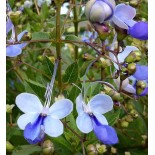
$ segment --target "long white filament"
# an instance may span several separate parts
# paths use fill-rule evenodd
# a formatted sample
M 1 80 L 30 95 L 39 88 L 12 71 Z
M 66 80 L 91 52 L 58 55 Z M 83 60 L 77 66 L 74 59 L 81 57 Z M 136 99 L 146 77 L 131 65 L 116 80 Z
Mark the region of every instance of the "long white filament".
M 47 83 L 46 91 L 44 96 L 46 100 L 45 102 L 45 106 L 48 107 L 50 106 L 51 99 L 52 93 L 53 88 L 55 79 L 58 66 L 59 60 L 56 60 L 54 67 L 53 75 L 50 83 Z

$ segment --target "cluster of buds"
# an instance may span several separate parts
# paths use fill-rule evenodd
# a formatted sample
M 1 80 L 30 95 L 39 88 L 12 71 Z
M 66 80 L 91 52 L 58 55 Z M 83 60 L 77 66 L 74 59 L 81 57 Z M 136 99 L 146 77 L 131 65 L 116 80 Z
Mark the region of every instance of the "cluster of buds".
M 20 19 L 22 12 L 20 11 L 11 12 L 13 11 L 9 12 L 8 14 L 13 24 L 14 26 L 15 24 L 15 26 L 19 24 Z
M 90 155 L 100 155 L 106 152 L 107 150 L 106 145 L 102 145 L 98 144 L 94 145 L 93 144 L 89 144 L 86 149 L 87 154 Z
M 147 83 L 145 81 L 141 80 L 139 80 L 138 82 L 137 80 L 136 87 L 136 94 L 141 95 L 139 94 L 143 94 L 142 93 L 145 89 L 147 87 Z

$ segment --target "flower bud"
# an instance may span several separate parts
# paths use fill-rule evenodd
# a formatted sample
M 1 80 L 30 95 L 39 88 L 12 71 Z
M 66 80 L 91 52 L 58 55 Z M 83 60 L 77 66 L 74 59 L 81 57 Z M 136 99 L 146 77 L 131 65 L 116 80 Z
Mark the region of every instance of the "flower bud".
M 135 7 L 137 7 L 140 1 L 138 0 L 132 0 L 128 3 L 132 6 Z
M 12 105 L 6 104 L 6 112 L 8 113 L 12 113 L 12 109 L 13 109 L 15 105 L 13 103 Z
M 132 75 L 133 74 L 136 72 L 136 64 L 134 63 L 130 63 L 130 65 L 129 63 L 127 67 L 128 71 L 128 74 Z
M 112 154 L 116 154 L 117 153 L 117 149 L 113 147 L 111 147 L 111 152 Z
M 24 6 L 25 8 L 29 8 L 33 5 L 32 1 L 27 0 L 24 2 Z
M 94 60 L 96 58 L 91 55 L 87 53 L 84 53 L 82 56 L 83 59 L 86 60 Z
M 126 57 L 125 62 L 130 63 L 136 62 L 140 61 L 142 56 L 140 51 L 134 51 L 132 52 Z
M 142 93 L 147 86 L 146 82 L 141 80 L 139 80 L 136 84 L 136 94 L 141 95 L 139 94 L 143 94 Z
M 128 36 L 127 31 L 126 29 L 123 29 L 119 27 L 116 25 L 114 25 L 115 29 L 117 33 L 117 38 L 120 43 L 122 41 Z
M 53 143 L 49 140 L 48 140 L 44 141 L 44 143 L 42 145 L 43 151 L 43 155 L 52 155 L 54 151 L 54 147 Z
M 107 151 L 106 146 L 107 145 L 104 145 L 96 144 L 96 147 L 99 154 L 102 154 L 106 152 Z
M 15 26 L 19 24 L 19 20 L 22 12 L 21 11 L 17 11 L 15 12 L 9 12 L 9 15 L 12 22 Z
M 125 152 L 125 155 L 131 155 L 130 152 Z
M 7 153 L 11 153 L 13 151 L 14 147 L 9 141 L 6 141 L 6 149 Z
M 26 32 L 28 33 L 25 33 L 21 39 L 21 41 L 30 41 L 32 38 L 32 34 L 30 32 Z
M 97 149 L 96 148 L 93 144 L 89 144 L 86 148 L 86 151 L 88 155 L 98 155 Z
M 136 109 L 135 111 L 134 109 L 130 111 L 130 115 L 131 114 L 133 118 L 137 118 L 138 116 L 138 112 L 137 114 Z
M 122 121 L 121 123 L 121 127 L 126 128 L 128 127 L 129 123 L 126 121 Z
M 100 24 L 107 20 L 111 18 L 113 14 L 113 10 L 115 6 L 115 1 L 113 0 L 105 0 L 107 1 L 99 0 L 90 0 L 86 5 L 85 9 L 85 13 L 88 20 L 90 20 L 90 22 L 95 23 L 100 23 Z
M 105 41 L 109 35 L 110 34 L 110 30 L 108 26 L 106 24 L 102 24 L 94 23 L 93 24 L 94 29 L 98 32 L 99 38 L 103 41 Z

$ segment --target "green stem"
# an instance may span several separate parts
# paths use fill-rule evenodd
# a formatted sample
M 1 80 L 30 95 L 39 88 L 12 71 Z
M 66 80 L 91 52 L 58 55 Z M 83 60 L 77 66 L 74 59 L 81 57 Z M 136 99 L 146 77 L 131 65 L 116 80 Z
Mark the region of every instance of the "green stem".
M 60 19 L 61 5 L 61 1 L 59 0 L 57 0 L 56 7 L 57 7 L 56 10 L 56 40 L 57 42 L 56 47 L 57 59 L 61 60 L 59 61 L 58 70 L 58 81 L 59 93 L 63 92 L 62 91 L 62 74 L 61 69 L 62 71 L 61 56 L 61 36 L 60 23 Z
M 75 32 L 75 36 L 79 37 L 78 36 L 78 20 L 77 11 L 76 4 L 76 0 L 73 0 L 73 4 L 75 4 L 73 11 L 74 11 L 74 24 Z M 79 59 L 78 58 L 78 48 L 79 47 L 75 46 L 75 60 Z

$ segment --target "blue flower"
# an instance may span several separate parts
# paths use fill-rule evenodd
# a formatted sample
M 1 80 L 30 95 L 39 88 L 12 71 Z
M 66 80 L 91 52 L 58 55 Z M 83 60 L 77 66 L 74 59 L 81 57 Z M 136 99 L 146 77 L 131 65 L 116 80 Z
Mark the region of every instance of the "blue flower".
M 96 39 L 98 35 L 96 31 L 95 32 L 85 31 L 83 36 L 82 39 L 83 42 L 88 42 L 88 43 L 92 42 Z
M 27 44 L 29 43 L 25 42 L 14 44 L 15 40 L 14 33 L 14 31 L 12 36 L 13 36 L 9 41 L 8 40 L 9 44 L 13 44 L 6 47 L 6 56 L 13 57 L 15 57 L 21 54 L 23 48 L 27 46 Z M 29 31 L 25 30 L 19 34 L 17 38 L 18 42 L 19 42 L 26 33 L 29 33 L 27 32 Z
M 115 1 L 113 0 L 90 0 L 86 5 L 85 9 L 85 13 L 88 20 L 89 18 L 90 22 L 94 23 L 98 23 L 102 24 L 103 22 L 108 20 L 113 16 L 113 12 L 115 5 Z
M 112 127 L 108 125 L 107 119 L 101 114 L 103 114 L 113 109 L 113 102 L 110 96 L 102 94 L 99 94 L 95 96 L 89 101 L 87 105 L 86 104 L 83 100 L 82 98 L 82 94 L 80 94 L 76 99 L 76 107 L 78 114 L 76 121 L 77 126 L 81 132 L 86 133 L 88 133 L 92 131 L 93 130 L 96 136 L 101 142 L 105 144 L 112 145 L 118 143 L 118 139 L 116 131 Z
M 65 117 L 71 113 L 73 109 L 73 104 L 70 100 L 66 99 L 62 99 L 56 102 L 50 107 L 47 105 L 43 107 L 38 97 L 32 94 L 28 93 L 20 93 L 16 98 L 16 104 L 19 109 L 23 112 L 26 113 L 19 117 L 17 123 L 20 129 L 24 130 L 24 138 L 31 144 L 35 144 L 42 141 L 44 139 L 44 135 L 45 133 L 50 136 L 52 137 L 56 137 L 60 136 L 63 132 L 63 125 L 61 121 L 59 120 Z
M 136 9 L 130 6 L 131 5 L 120 4 L 116 6 L 114 10 L 114 14 L 112 18 L 112 22 L 119 27 L 123 29 L 127 29 L 129 34 L 133 37 L 141 40 L 147 40 L 148 38 L 148 23 L 146 22 L 137 22 L 132 19 L 135 17 L 136 13 Z

